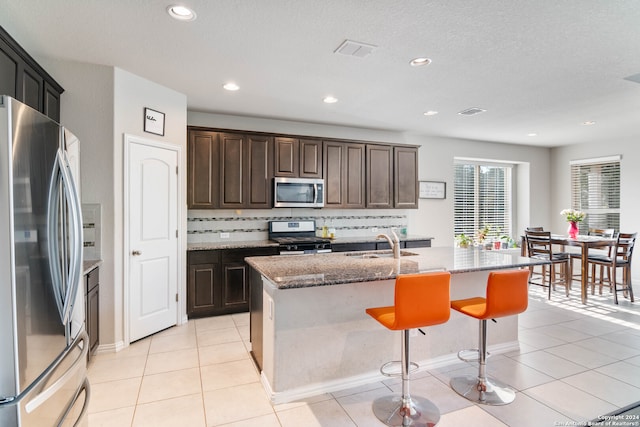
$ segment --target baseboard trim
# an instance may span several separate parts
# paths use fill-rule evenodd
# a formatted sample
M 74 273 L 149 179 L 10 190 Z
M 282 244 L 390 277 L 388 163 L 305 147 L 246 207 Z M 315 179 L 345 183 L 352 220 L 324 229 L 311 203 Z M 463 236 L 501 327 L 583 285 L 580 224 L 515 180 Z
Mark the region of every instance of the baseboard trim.
M 127 347 L 124 342 L 125 341 L 120 341 L 116 343 L 106 344 L 99 344 L 97 348 L 96 349 L 95 354 L 106 353 L 111 353 L 118 352 L 122 350 Z
M 282 404 L 315 396 L 326 393 L 336 392 L 342 390 L 361 386 L 379 381 L 387 380 L 389 378 L 381 374 L 379 370 L 374 371 L 341 379 L 321 382 L 280 392 L 275 392 L 262 370 L 260 377 L 262 384 L 272 404 Z M 460 362 L 456 353 L 418 361 L 419 367 L 418 372 L 440 368 Z M 517 350 L 519 349 L 519 342 L 517 340 L 487 347 L 491 354 L 499 354 Z

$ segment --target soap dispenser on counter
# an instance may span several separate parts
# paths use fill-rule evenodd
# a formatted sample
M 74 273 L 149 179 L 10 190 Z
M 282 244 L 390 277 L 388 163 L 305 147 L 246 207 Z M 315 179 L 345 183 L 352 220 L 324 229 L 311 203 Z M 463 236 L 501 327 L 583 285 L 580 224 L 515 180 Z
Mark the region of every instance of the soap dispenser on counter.
M 334 239 L 336 235 L 336 229 L 334 225 L 333 224 L 333 219 L 330 219 L 329 221 L 328 236 L 330 239 Z

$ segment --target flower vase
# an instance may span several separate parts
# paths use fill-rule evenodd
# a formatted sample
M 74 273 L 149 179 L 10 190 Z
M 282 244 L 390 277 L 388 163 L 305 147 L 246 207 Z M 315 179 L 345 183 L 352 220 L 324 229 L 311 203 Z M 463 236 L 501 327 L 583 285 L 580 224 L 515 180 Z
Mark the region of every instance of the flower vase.
M 569 223 L 568 234 L 571 239 L 575 239 L 577 236 L 579 232 L 578 226 L 576 221 L 570 221 Z

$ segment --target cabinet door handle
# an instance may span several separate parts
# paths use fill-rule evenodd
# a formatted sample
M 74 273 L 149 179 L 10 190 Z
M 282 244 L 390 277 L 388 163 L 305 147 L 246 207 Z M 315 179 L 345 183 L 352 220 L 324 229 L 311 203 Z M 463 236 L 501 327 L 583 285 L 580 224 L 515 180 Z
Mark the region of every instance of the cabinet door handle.
M 135 256 L 139 256 L 141 255 L 141 251 L 135 250 L 133 252 L 132 250 L 132 255 Z

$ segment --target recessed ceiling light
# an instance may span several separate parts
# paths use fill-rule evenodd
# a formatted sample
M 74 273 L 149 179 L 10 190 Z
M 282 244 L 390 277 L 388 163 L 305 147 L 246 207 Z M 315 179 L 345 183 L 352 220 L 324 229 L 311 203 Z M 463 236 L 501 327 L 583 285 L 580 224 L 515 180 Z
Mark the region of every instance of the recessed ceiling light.
M 428 116 L 433 116 L 438 114 L 438 111 L 429 110 L 429 111 L 424 112 L 423 115 Z
M 527 136 L 532 137 L 538 136 L 537 135 L 537 133 L 528 133 Z
M 226 90 L 231 91 L 235 91 L 239 90 L 239 86 L 236 84 L 232 82 L 231 82 L 224 84 L 223 87 Z
M 593 125 L 597 122 L 594 121 L 586 121 L 581 124 L 587 126 Z
M 339 100 L 338 99 L 332 96 L 326 96 L 323 100 L 323 102 L 330 104 L 335 103 Z
M 185 6 L 179 5 L 172 5 L 167 8 L 167 12 L 172 18 L 183 21 L 192 21 L 196 19 L 196 13 L 191 9 Z
M 486 112 L 486 111 L 487 110 L 476 107 L 472 107 L 461 111 L 457 113 L 457 114 L 465 116 L 470 116 Z
M 415 67 L 420 66 L 427 65 L 431 63 L 431 59 L 424 57 L 418 57 L 420 58 L 415 58 L 410 61 L 410 65 Z

